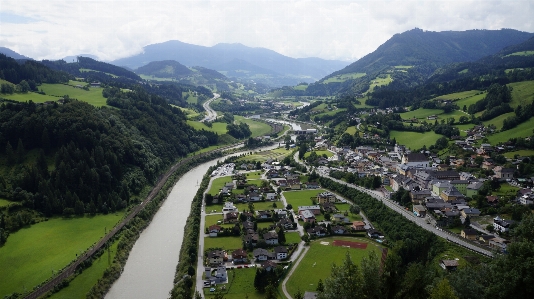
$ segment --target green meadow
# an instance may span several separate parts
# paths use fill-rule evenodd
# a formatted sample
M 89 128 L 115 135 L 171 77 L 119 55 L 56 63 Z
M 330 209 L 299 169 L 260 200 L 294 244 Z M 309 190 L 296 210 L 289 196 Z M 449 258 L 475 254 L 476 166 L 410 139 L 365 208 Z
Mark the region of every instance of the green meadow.
M 271 131 L 271 126 L 263 122 L 255 121 L 252 119 L 245 118 L 241 116 L 235 115 L 234 118 L 236 123 L 246 123 L 249 127 L 252 133 L 252 137 L 264 136 L 269 134 Z
M 429 132 L 421 133 L 417 132 L 399 131 L 395 131 L 391 130 L 390 133 L 390 138 L 395 138 L 398 144 L 407 146 L 411 149 L 419 149 L 426 145 L 427 149 L 430 145 L 434 145 L 437 140 L 443 136 L 433 132 Z
M 483 122 L 484 125 L 487 126 L 490 124 L 491 124 L 495 125 L 497 129 L 501 129 L 503 125 L 503 121 L 507 118 L 515 115 L 515 113 L 513 112 L 509 112 L 496 117 L 490 120 L 486 121 Z
M 366 73 L 348 73 L 346 74 L 338 75 L 331 77 L 326 80 L 325 79 L 322 83 L 326 84 L 330 83 L 341 82 L 346 82 L 344 81 L 360 78 L 366 75 Z
M 514 158 L 515 155 L 517 155 L 520 157 L 527 157 L 534 156 L 534 150 L 517 150 L 519 151 L 514 151 L 505 153 L 504 156 L 507 158 Z
M 124 212 L 115 214 L 101 215 L 67 219 L 61 218 L 55 218 L 33 225 L 29 228 L 24 228 L 10 235 L 5 245 L 0 248 L 0 268 L 3 273 L 9 273 L 0 282 L 0 297 L 15 292 L 23 293 L 25 289 L 29 290 L 51 277 L 54 273 L 68 265 L 74 259 L 104 236 L 105 230 L 109 230 L 122 219 Z
M 198 97 L 193 94 L 193 92 L 182 92 L 182 96 L 184 99 L 187 95 L 187 103 L 193 104 L 197 104 L 198 102 Z
M 339 266 L 343 263 L 347 252 L 349 253 L 353 262 L 359 266 L 360 262 L 364 256 L 368 256 L 369 252 L 375 251 L 378 257 L 381 258 L 381 247 L 367 239 L 361 238 L 339 237 L 330 237 L 328 238 L 322 238 L 311 242 L 310 248 L 295 270 L 288 280 L 286 285 L 289 294 L 295 294 L 299 288 L 303 292 L 308 291 L 315 292 L 319 279 L 325 280 L 331 273 L 332 265 L 335 264 Z M 332 243 L 335 240 L 344 240 L 364 243 L 368 243 L 367 249 L 356 249 L 337 246 L 333 246 Z
M 328 157 L 330 157 L 334 155 L 332 152 L 325 150 L 319 150 L 317 151 L 312 151 L 315 152 L 318 156 L 322 156 L 324 154 Z M 306 152 L 308 153 L 305 153 L 304 157 L 306 158 L 310 156 L 311 154 L 311 152 Z
M 402 113 L 400 115 L 402 119 L 411 119 L 415 118 L 420 119 L 425 119 L 429 116 L 434 115 L 438 115 L 443 113 L 443 109 L 429 109 L 419 108 L 415 110 Z
M 390 74 L 388 74 L 387 73 L 386 78 L 381 78 L 377 77 L 371 81 L 370 87 L 368 91 L 366 92 L 368 93 L 373 91 L 375 87 L 380 86 L 387 85 L 393 81 Z
M 221 248 L 224 250 L 229 251 L 233 250 L 240 249 L 242 248 L 243 244 L 242 238 L 237 236 L 228 236 L 226 237 L 205 237 L 204 240 L 204 248 L 205 250 L 211 248 Z
M 87 294 L 90 290 L 104 274 L 108 266 L 108 255 L 106 251 L 99 257 L 93 261 L 91 267 L 87 268 L 79 275 L 69 282 L 69 285 L 48 298 L 55 299 L 85 299 Z M 110 248 L 110 261 L 113 261 L 116 254 L 117 248 L 119 242 L 117 239 Z
M 187 123 L 192 127 L 197 130 L 202 130 L 202 129 L 220 134 L 220 135 L 225 134 L 226 134 L 227 130 L 226 128 L 227 124 L 226 123 L 218 122 L 213 122 L 211 127 L 209 127 L 205 124 L 201 122 L 197 121 L 187 120 Z
M 250 155 L 247 155 L 238 159 L 238 161 L 257 161 L 264 162 L 270 159 L 276 160 L 280 161 L 284 159 L 284 158 L 292 153 L 292 150 L 287 150 L 284 148 L 277 148 L 277 149 L 266 151 L 259 151 L 254 153 Z
M 316 197 L 319 193 L 324 192 L 326 191 L 322 189 L 315 189 L 313 190 L 291 191 L 283 192 L 283 194 L 286 199 L 287 203 L 292 205 L 294 211 L 297 212 L 298 210 L 298 206 L 308 206 L 313 204 L 311 197 Z
M 478 90 L 469 90 L 471 91 L 466 91 L 448 94 L 439 96 L 432 99 L 433 100 L 452 100 L 469 98 L 474 96 L 478 93 L 480 93 L 480 91 Z
M 512 100 L 510 104 L 511 107 L 514 108 L 520 105 L 525 105 L 534 102 L 534 81 L 524 81 L 518 82 L 508 84 L 508 86 L 513 88 L 512 93 Z
M 496 144 L 500 142 L 505 142 L 512 138 L 527 137 L 533 135 L 534 123 L 534 117 L 532 117 L 527 121 L 520 124 L 516 127 L 512 129 L 494 134 L 487 137 L 491 144 Z
M 254 268 L 243 268 L 239 269 L 235 269 L 229 270 L 228 275 L 229 279 L 229 283 L 225 285 L 227 291 L 223 291 L 224 298 L 229 299 L 240 299 L 248 297 L 250 299 L 260 299 L 265 298 L 265 294 L 259 293 L 254 287 L 254 280 L 256 269 Z M 205 288 L 204 290 L 206 298 L 214 298 L 213 293 L 210 293 L 208 288 Z

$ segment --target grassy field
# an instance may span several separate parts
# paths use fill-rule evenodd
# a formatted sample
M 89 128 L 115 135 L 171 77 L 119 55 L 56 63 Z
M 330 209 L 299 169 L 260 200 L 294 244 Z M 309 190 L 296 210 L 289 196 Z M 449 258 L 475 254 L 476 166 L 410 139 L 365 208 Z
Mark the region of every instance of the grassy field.
M 248 179 L 257 179 L 261 178 L 261 176 L 263 173 L 263 171 L 254 171 L 256 172 L 252 172 L 246 173 L 247 180 Z
M 216 122 L 212 123 L 212 127 L 207 127 L 204 123 L 197 121 L 188 120 L 187 123 L 195 129 L 198 130 L 204 129 L 204 130 L 213 132 L 223 135 L 221 134 L 226 134 L 227 130 L 226 128 L 227 124 L 225 123 L 220 122 Z
M 284 158 L 292 153 L 292 150 L 286 150 L 286 149 L 282 147 L 273 150 L 267 151 L 262 151 L 251 154 L 238 159 L 238 161 L 257 161 L 264 162 L 270 159 L 276 160 L 280 161 L 284 159 Z
M 9 277 L 5 277 L 0 280 L 0 297 L 15 292 L 23 293 L 24 289 L 30 289 L 49 278 L 53 271 L 58 271 L 76 258 L 76 255 L 84 251 L 101 238 L 105 232 L 106 227 L 108 231 L 122 218 L 123 213 L 100 215 L 92 217 L 73 218 L 69 219 L 55 218 L 34 225 L 29 228 L 22 229 L 10 235 L 8 241 L 0 250 L 0 268 L 3 273 L 10 273 Z
M 298 232 L 286 232 L 285 235 L 286 240 L 286 244 L 299 243 L 301 240 L 301 238 Z
M 354 134 L 358 131 L 356 126 L 352 126 L 348 127 L 345 131 L 345 133 L 347 133 L 351 135 L 356 135 Z
M 467 133 L 465 131 L 474 127 L 476 125 L 472 124 L 463 124 L 461 125 L 453 125 L 456 127 L 460 130 L 460 136 L 467 136 Z
M 220 189 L 222 189 L 226 183 L 232 182 L 232 177 L 230 176 L 225 176 L 223 177 L 218 177 L 214 179 L 213 179 L 211 187 L 208 193 L 214 195 L 218 193 L 219 193 Z
M 242 248 L 243 243 L 241 237 L 233 236 L 229 236 L 227 237 L 205 237 L 204 240 L 204 247 L 205 249 L 212 248 L 221 248 L 224 250 L 233 250 Z
M 519 151 L 508 152 L 503 155 L 507 158 L 514 158 L 514 157 L 516 154 L 520 156 L 521 157 L 529 157 L 534 155 L 534 150 L 517 150 Z M 0 201 L 0 207 L 1 205 L 1 199 Z
M 325 84 L 337 82 L 343 82 L 348 80 L 360 78 L 366 75 L 366 73 L 348 73 L 346 74 L 339 75 L 332 77 L 331 77 L 324 81 L 322 82 Z
M 513 112 L 509 112 L 496 117 L 490 120 L 486 121 L 483 122 L 484 125 L 487 126 L 490 124 L 491 124 L 495 125 L 497 129 L 501 129 L 503 125 L 503 121 L 507 118 L 511 116 L 513 116 L 516 114 Z
M 521 52 L 516 52 L 505 56 L 503 57 L 514 56 L 530 56 L 534 55 L 534 51 L 519 51 Z
M 250 129 L 252 133 L 252 137 L 255 137 L 267 135 L 271 132 L 271 127 L 267 124 L 263 122 L 254 121 L 253 119 L 248 119 L 241 116 L 236 115 L 234 116 L 236 124 L 237 123 L 244 123 L 248 124 Z
M 272 210 L 273 208 L 273 202 L 268 201 L 264 202 L 259 201 L 261 202 L 255 202 L 253 203 L 255 212 L 256 211 L 263 210 Z M 238 203 L 234 205 L 239 209 L 240 212 L 244 210 L 248 210 L 248 203 Z M 276 201 L 277 208 L 283 208 L 282 205 L 284 204 L 280 203 L 282 202 Z
M 472 97 L 481 91 L 477 90 L 469 90 L 471 91 L 466 91 L 448 94 L 439 96 L 432 99 L 433 100 L 450 100 L 463 99 L 467 98 Z
M 348 251 L 352 260 L 355 264 L 359 265 L 362 258 L 368 255 L 370 251 L 376 251 L 379 258 L 381 254 L 380 248 L 374 243 L 369 243 L 366 249 L 353 249 L 342 247 L 333 246 L 332 243 L 335 240 L 345 240 L 359 242 L 369 242 L 370 239 L 342 237 L 332 237 L 330 238 L 323 238 L 312 242 L 309 250 L 306 255 L 301 261 L 287 282 L 287 289 L 290 294 L 295 294 L 299 288 L 303 293 L 306 291 L 315 291 L 319 279 L 325 280 L 331 273 L 332 264 L 341 265 L 345 257 L 345 255 Z M 328 242 L 328 245 L 322 245 L 321 242 Z
M 298 85 L 294 87 L 294 90 L 298 90 L 305 91 L 307 89 L 308 85 L 301 84 L 303 85 Z
M 491 144 L 495 144 L 501 142 L 507 142 L 510 138 L 527 137 L 533 135 L 534 121 L 534 117 L 531 117 L 529 120 L 523 123 L 512 129 L 494 134 L 487 137 Z
M 89 268 L 85 270 L 73 280 L 69 284 L 69 285 L 50 297 L 50 299 L 85 299 L 87 294 L 90 290 L 103 275 L 108 266 L 108 257 L 107 252 L 96 259 Z M 114 242 L 110 248 L 110 260 L 113 261 L 119 241 L 118 240 Z
M 102 95 L 102 88 L 98 88 L 91 87 L 88 91 L 83 89 L 74 87 L 74 86 L 79 85 L 85 86 L 87 83 L 83 82 L 71 81 L 70 80 L 69 85 L 57 84 L 43 84 L 38 88 L 46 93 L 46 95 L 59 96 L 69 95 L 70 98 L 74 98 L 88 103 L 98 107 L 106 105 L 106 99 Z
M 409 69 L 413 67 L 412 65 L 398 65 L 393 67 L 396 69 Z
M 228 274 L 229 282 L 226 286 L 227 290 L 227 293 L 224 293 L 224 298 L 229 299 L 240 299 L 245 298 L 247 295 L 249 299 L 260 299 L 265 298 L 265 294 L 262 294 L 256 291 L 254 287 L 254 281 L 256 270 L 255 268 L 244 268 L 240 269 L 235 269 L 229 270 Z M 212 298 L 215 296 L 211 294 L 210 295 L 208 287 L 204 289 L 206 298 Z
M 321 155 L 326 154 L 327 157 L 330 157 L 334 155 L 332 152 L 325 150 L 319 150 L 315 151 L 312 152 L 314 152 L 319 156 L 323 156 Z M 311 154 L 311 152 L 306 152 L 308 153 L 305 153 L 304 157 L 306 158 L 310 156 Z
M 310 198 L 311 197 L 315 197 L 320 193 L 326 191 L 322 189 L 317 189 L 313 190 L 293 191 L 283 192 L 283 194 L 287 201 L 287 203 L 293 205 L 293 209 L 296 213 L 298 210 L 298 206 L 306 206 L 314 204 Z
M 393 81 L 390 74 L 387 74 L 386 78 L 380 78 L 378 77 L 372 80 L 370 86 L 369 90 L 366 92 L 368 93 L 373 91 L 376 86 L 380 86 L 387 85 Z
M 429 116 L 434 115 L 438 115 L 443 113 L 443 109 L 428 109 L 420 108 L 412 111 L 406 112 L 400 114 L 401 118 L 406 119 L 410 119 L 414 118 L 421 119 L 425 119 Z
M 193 94 L 195 93 L 191 92 L 182 92 L 182 97 L 184 98 L 188 95 L 186 102 L 192 104 L 197 104 L 198 102 L 198 97 Z
M 508 84 L 508 86 L 513 88 L 512 93 L 512 100 L 510 104 L 511 107 L 514 108 L 520 105 L 524 106 L 527 104 L 534 102 L 534 81 L 522 81 L 524 82 L 519 82 Z
M 178 108 L 186 115 L 187 119 L 190 119 L 195 118 L 200 115 L 202 115 L 205 113 L 200 113 L 194 110 L 177 106 L 173 105 L 171 105 Z
M 454 102 L 454 103 L 458 105 L 460 109 L 463 109 L 463 106 L 469 107 L 470 105 L 474 104 L 479 101 L 483 99 L 486 95 L 486 93 L 481 93 L 481 94 L 470 96 L 472 97 L 463 98 L 459 100 Z
M 0 207 L 7 206 L 8 206 L 11 202 L 2 198 L 0 198 Z
M 417 132 L 395 131 L 390 131 L 390 138 L 395 138 L 398 143 L 406 146 L 412 149 L 419 149 L 423 147 L 423 145 L 427 145 L 427 149 L 430 145 L 434 145 L 437 140 L 443 136 L 432 132 L 419 133 Z

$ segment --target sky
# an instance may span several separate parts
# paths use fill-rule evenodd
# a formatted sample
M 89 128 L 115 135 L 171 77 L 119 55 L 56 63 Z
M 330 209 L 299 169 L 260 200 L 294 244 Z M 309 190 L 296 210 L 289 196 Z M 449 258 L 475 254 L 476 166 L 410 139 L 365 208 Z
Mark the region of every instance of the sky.
M 146 45 L 175 40 L 208 47 L 220 43 L 240 43 L 247 46 L 267 48 L 293 58 L 315 57 L 347 61 L 354 61 L 373 51 L 393 35 L 416 28 L 432 31 L 436 31 L 510 28 L 534 33 L 534 0 L 485 0 L 481 1 L 457 0 L 355 0 L 351 1 L 321 0 L 269 0 L 265 1 L 255 0 L 135 1 L 99 0 L 95 1 L 77 0 L 0 0 L 0 45 L 35 59 L 60 59 L 70 55 L 90 54 L 105 62 L 141 53 Z

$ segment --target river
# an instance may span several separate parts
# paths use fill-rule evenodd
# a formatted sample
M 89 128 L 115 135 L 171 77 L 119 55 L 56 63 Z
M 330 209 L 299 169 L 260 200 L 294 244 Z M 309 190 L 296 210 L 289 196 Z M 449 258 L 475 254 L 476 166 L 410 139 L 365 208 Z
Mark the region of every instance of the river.
M 105 298 L 109 299 L 128 298 L 154 298 L 170 298 L 169 293 L 173 286 L 173 281 L 182 243 L 185 223 L 189 214 L 192 200 L 198 189 L 197 182 L 199 183 L 209 167 L 216 164 L 218 160 L 214 160 L 202 164 L 192 169 L 179 179 L 147 228 L 143 231 L 131 250 L 128 260 L 120 277 L 112 286 Z
M 179 259 L 179 253 L 182 243 L 185 224 L 190 211 L 192 201 L 198 189 L 198 184 L 202 179 L 209 167 L 217 164 L 217 160 L 223 161 L 228 157 L 241 154 L 241 152 L 204 163 L 192 169 L 181 177 L 172 189 L 168 197 L 155 215 L 149 226 L 143 231 L 133 247 L 120 277 L 113 285 L 105 297 L 106 299 L 139 298 L 164 299 L 170 297 L 169 293 L 172 289 L 175 272 Z M 267 150 L 278 147 L 277 142 L 275 145 L 263 148 L 261 150 Z

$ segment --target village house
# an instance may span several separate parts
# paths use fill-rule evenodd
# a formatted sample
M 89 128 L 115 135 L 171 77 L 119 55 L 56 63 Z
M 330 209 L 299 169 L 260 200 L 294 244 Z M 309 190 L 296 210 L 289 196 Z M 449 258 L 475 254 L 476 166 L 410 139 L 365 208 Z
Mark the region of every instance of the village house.
M 256 233 L 252 233 L 244 236 L 244 241 L 245 245 L 250 246 L 251 246 L 255 247 L 257 244 L 259 240 L 259 235 Z
M 315 216 L 316 215 L 309 210 L 300 210 L 299 212 L 301 219 L 305 222 L 310 223 L 314 223 L 316 219 Z
M 279 260 L 282 260 L 287 258 L 288 256 L 288 251 L 286 247 L 282 246 L 278 246 L 274 248 L 275 258 Z
M 286 218 L 282 219 L 277 223 L 277 226 L 281 227 L 285 230 L 290 230 L 294 229 L 294 225 L 293 222 Z
M 470 240 L 476 240 L 478 236 L 478 231 L 477 231 L 473 229 L 463 229 L 461 232 L 461 237 Z
M 505 232 L 509 231 L 511 226 L 516 222 L 512 220 L 506 220 L 502 219 L 498 216 L 494 218 L 493 228 L 494 226 L 495 231 L 501 232 Z
M 258 261 L 266 261 L 274 258 L 274 255 L 272 253 L 265 249 L 261 248 L 256 248 L 258 249 L 254 249 L 253 254 L 254 258 Z
M 232 252 L 232 261 L 234 264 L 243 263 L 247 263 L 248 261 L 248 256 L 246 251 L 242 249 L 237 249 Z
M 211 225 L 208 230 L 209 232 L 209 236 L 212 237 L 217 237 L 218 233 L 222 231 L 222 227 L 218 225 Z
M 508 179 L 513 179 L 514 175 L 515 169 L 511 168 L 503 168 L 502 166 L 498 166 L 493 169 L 495 175 L 494 177 L 502 181 L 504 181 Z
M 265 241 L 268 245 L 277 245 L 278 243 L 278 237 L 277 233 L 273 232 L 268 232 L 264 234 L 263 237 Z
M 354 231 L 365 231 L 365 223 L 362 221 L 354 221 L 351 227 Z
M 336 202 L 337 198 L 336 197 L 333 193 L 329 192 L 322 192 L 317 195 L 317 202 L 320 204 L 328 202 Z
M 332 233 L 340 235 L 345 234 L 347 231 L 345 227 L 343 226 L 338 226 L 340 225 L 332 227 Z
M 321 213 L 320 206 L 318 205 L 315 205 L 311 206 L 299 206 L 298 209 L 298 213 L 301 214 L 301 211 L 306 210 L 310 211 L 311 212 L 315 215 L 319 215 Z
M 221 250 L 214 250 L 208 253 L 208 264 L 212 266 L 216 266 L 222 264 L 226 259 L 227 261 L 227 253 Z
M 315 226 L 317 227 L 307 229 L 306 232 L 311 236 L 317 237 L 321 237 L 326 236 L 327 231 L 326 230 L 324 227 L 320 226 Z
M 440 260 L 440 266 L 445 270 L 451 271 L 452 270 L 456 270 L 459 265 L 459 264 L 457 260 Z
M 493 248 L 498 250 L 502 252 L 506 252 L 508 244 L 511 242 L 509 241 L 498 237 L 494 237 L 496 238 L 490 239 L 488 243 L 490 248 Z

